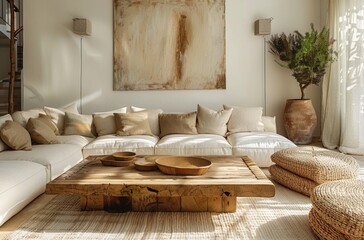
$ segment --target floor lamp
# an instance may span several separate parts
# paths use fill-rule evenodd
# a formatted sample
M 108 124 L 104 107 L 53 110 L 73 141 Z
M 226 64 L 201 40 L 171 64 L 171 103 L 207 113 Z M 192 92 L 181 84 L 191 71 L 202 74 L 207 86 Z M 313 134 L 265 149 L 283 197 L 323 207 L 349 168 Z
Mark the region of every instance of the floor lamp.
M 271 23 L 273 19 L 274 18 L 270 18 L 266 19 L 260 19 L 255 21 L 255 35 L 258 35 L 263 36 L 263 69 L 264 67 L 263 74 L 263 92 L 264 101 L 263 99 L 264 109 L 264 115 L 266 115 L 267 102 L 266 79 L 267 81 L 266 66 L 266 60 L 267 46 L 266 48 L 267 42 L 265 36 L 271 34 Z
M 83 37 L 86 36 L 90 36 L 92 32 L 92 27 L 91 23 L 88 19 L 82 18 L 76 18 L 74 19 L 73 20 L 73 32 L 81 36 L 80 39 L 80 88 L 80 113 L 83 113 L 83 64 Z

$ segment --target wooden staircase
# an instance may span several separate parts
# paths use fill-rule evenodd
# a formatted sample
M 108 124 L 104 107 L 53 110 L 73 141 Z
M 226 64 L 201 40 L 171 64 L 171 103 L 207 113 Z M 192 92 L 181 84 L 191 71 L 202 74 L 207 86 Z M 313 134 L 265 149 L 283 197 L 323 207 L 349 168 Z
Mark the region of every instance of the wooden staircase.
M 6 45 L 2 45 L 2 47 L 11 47 L 11 50 L 13 50 L 12 46 L 16 47 L 14 55 L 9 56 L 9 61 L 14 60 L 11 58 L 15 58 L 15 70 L 14 95 L 14 111 L 18 111 L 21 110 L 21 71 L 23 68 L 23 53 L 22 38 L 22 34 L 19 35 L 23 29 L 22 24 L 22 12 L 20 11 L 22 8 L 23 0 L 16 0 L 12 1 L 8 0 L 0 0 L 0 24 L 6 26 L 6 32 L 13 31 L 12 34 L 5 34 L 5 39 L 3 38 L 0 40 L 6 40 Z M 1 79 L 0 84 L 0 116 L 7 114 L 9 110 L 9 98 L 8 100 L 9 92 L 10 79 L 11 71 L 14 75 L 13 68 L 6 69 L 5 67 L 4 71 L 9 71 L 9 76 L 4 79 Z
M 8 105 L 9 85 L 9 80 L 5 80 L 1 82 L 0 83 L 0 116 L 6 115 L 8 112 Z M 20 73 L 16 73 L 16 77 L 14 89 L 14 111 L 18 111 L 21 110 L 21 84 Z
M 21 71 L 23 68 L 23 46 L 19 46 L 21 45 L 17 46 L 17 67 L 18 71 Z

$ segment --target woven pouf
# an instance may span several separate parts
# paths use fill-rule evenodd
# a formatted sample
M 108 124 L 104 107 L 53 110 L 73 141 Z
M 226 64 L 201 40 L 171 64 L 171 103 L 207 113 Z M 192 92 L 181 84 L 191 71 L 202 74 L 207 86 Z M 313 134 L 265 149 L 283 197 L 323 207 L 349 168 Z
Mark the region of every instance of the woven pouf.
M 339 180 L 325 183 L 318 186 L 314 189 L 311 196 L 312 206 L 313 207 L 309 215 L 309 223 L 314 232 L 322 239 L 364 239 L 364 180 Z
M 320 184 L 328 181 L 344 179 L 351 179 L 357 177 L 359 170 L 359 163 L 352 157 L 347 155 L 322 148 L 308 146 L 306 147 L 297 147 L 285 149 L 275 152 L 271 157 L 272 161 L 282 168 L 283 168 L 297 175 L 311 180 Z
M 313 190 L 313 189 L 319 184 L 311 180 L 301 177 L 282 168 L 275 164 L 269 167 L 269 172 L 271 173 L 271 177 L 277 182 L 284 186 L 288 187 L 290 189 L 303 194 L 307 196 L 310 196 Z

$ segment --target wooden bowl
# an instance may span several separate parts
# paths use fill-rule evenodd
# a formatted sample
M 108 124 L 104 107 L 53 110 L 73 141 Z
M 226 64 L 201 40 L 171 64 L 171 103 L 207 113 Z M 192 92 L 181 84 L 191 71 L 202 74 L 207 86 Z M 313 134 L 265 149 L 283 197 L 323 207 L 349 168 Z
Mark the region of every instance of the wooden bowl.
M 172 156 L 168 156 L 170 157 L 161 157 L 159 158 L 155 161 L 158 167 L 163 173 L 173 175 L 202 175 L 206 173 L 211 166 L 212 165 L 211 161 L 208 160 L 203 158 L 197 157 Z
M 108 156 L 106 156 L 100 159 L 101 163 L 105 166 L 123 167 L 129 166 L 133 161 L 133 159 L 132 159 L 128 161 L 118 161 L 114 159 L 115 158 L 110 155 Z
M 116 152 L 112 154 L 112 157 L 115 159 L 113 160 L 120 161 L 129 161 L 134 159 L 136 155 L 136 153 L 132 152 L 125 151 L 121 152 Z
M 151 171 L 158 170 L 158 168 L 155 162 L 155 159 L 151 159 L 147 157 L 143 158 L 138 158 L 134 163 L 136 169 L 140 171 Z

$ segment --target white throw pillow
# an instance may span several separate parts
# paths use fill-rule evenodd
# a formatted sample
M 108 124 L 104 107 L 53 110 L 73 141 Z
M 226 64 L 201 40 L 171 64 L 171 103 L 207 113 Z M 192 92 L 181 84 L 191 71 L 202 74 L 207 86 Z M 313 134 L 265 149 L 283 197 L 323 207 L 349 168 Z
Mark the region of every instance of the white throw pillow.
M 63 108 L 59 108 L 45 107 L 44 108 L 45 113 L 52 118 L 52 120 L 57 126 L 60 134 L 62 134 L 64 129 L 64 121 L 65 113 L 66 111 L 72 113 L 79 113 L 77 108 L 77 104 L 75 103 L 73 103 Z
M 154 135 L 158 136 L 160 134 L 159 119 L 159 114 L 163 113 L 163 110 L 161 109 L 148 109 L 131 106 L 130 108 L 132 112 L 134 112 L 147 111 L 148 115 L 148 119 L 151 130 L 153 134 Z
M 38 118 L 39 116 L 39 114 L 45 114 L 45 111 L 42 109 L 31 109 L 29 110 L 21 111 L 17 111 L 12 114 L 12 120 L 18 123 L 23 127 L 26 127 L 27 121 L 28 123 L 29 118 Z
M 197 114 L 197 129 L 198 133 L 203 134 L 215 134 L 223 136 L 225 136 L 227 131 L 227 124 L 229 120 L 233 110 L 232 108 L 219 111 L 218 112 L 214 110 L 198 105 Z
M 262 116 L 262 121 L 264 125 L 264 131 L 267 132 L 272 132 L 276 133 L 277 132 L 276 127 L 276 117 L 274 116 L 275 117 L 267 116 Z
M 111 111 L 105 112 L 99 112 L 93 113 L 93 123 L 95 127 L 97 135 L 100 136 L 111 134 L 115 134 L 116 133 L 116 129 L 114 113 L 126 113 L 127 111 L 127 107 L 122 107 L 124 108 L 116 109 Z
M 10 114 L 6 114 L 6 115 L 0 117 L 0 131 L 1 129 L 5 123 L 5 122 L 9 120 L 9 121 L 13 121 L 12 116 Z M 1 139 L 0 137 L 0 152 L 5 150 L 9 148 Z
M 264 125 L 262 121 L 262 115 L 263 111 L 262 107 L 235 107 L 237 106 L 231 107 L 231 106 L 224 105 L 224 109 L 230 109 L 232 108 L 233 110 L 232 114 L 228 123 L 228 129 L 229 133 L 243 132 L 264 131 Z

